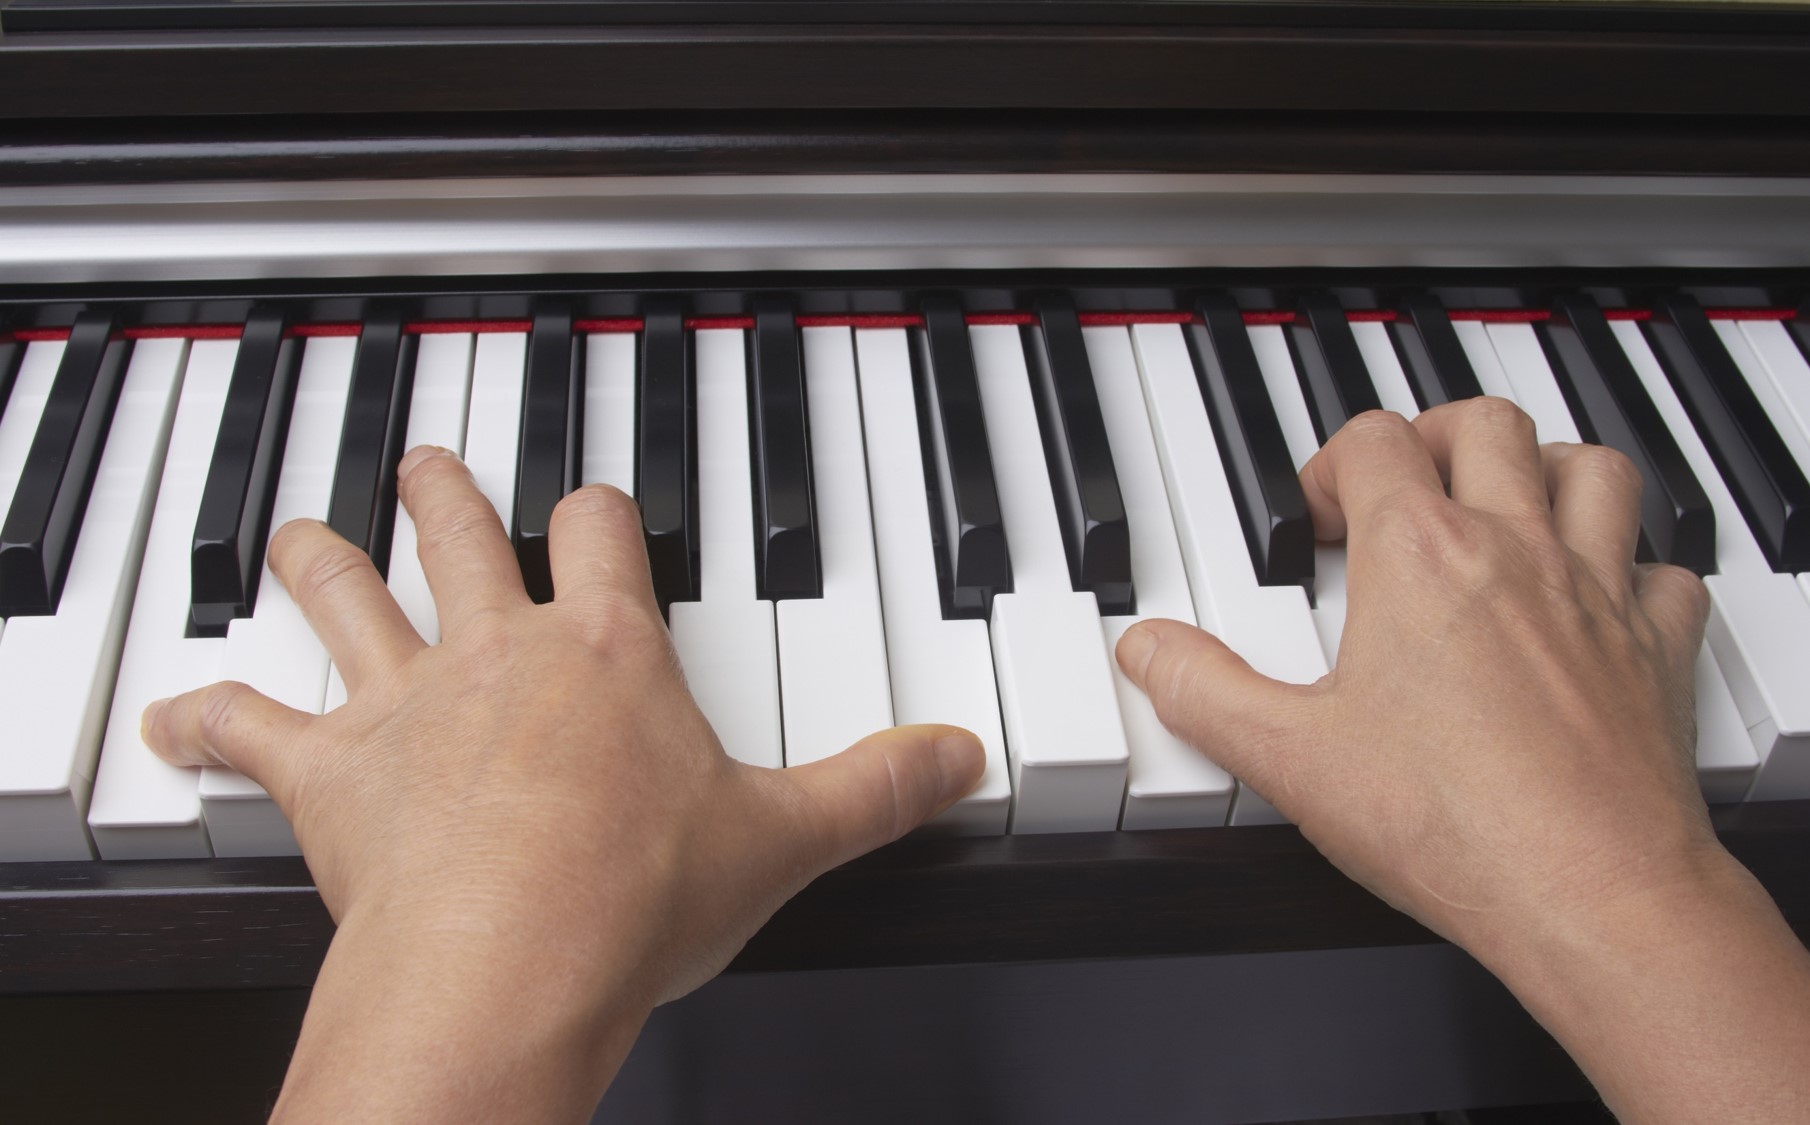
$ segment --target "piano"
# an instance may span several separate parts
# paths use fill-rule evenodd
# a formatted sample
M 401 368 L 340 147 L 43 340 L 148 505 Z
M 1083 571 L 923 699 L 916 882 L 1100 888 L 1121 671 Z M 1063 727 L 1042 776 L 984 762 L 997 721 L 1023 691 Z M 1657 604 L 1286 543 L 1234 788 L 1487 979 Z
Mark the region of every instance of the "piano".
M 234 1120 L 268 1105 L 332 929 L 280 814 L 244 777 L 163 768 L 136 739 L 143 702 L 221 678 L 241 678 L 304 710 L 334 707 L 344 689 L 261 556 L 281 521 L 319 517 L 366 547 L 424 636 L 435 624 L 393 480 L 400 449 L 425 440 L 461 451 L 506 522 L 532 588 L 544 598 L 546 516 L 564 490 L 605 480 L 641 500 L 657 587 L 690 681 L 732 754 L 775 767 L 812 760 L 889 721 L 960 720 L 987 742 L 988 779 L 932 829 L 826 875 L 773 918 L 719 982 L 658 1014 L 604 1108 L 634 1120 L 1257 1120 L 1470 1107 L 1586 1096 L 1581 1078 L 1474 963 L 1340 877 L 1260 797 L 1169 739 L 1109 663 L 1110 644 L 1137 615 L 1179 616 L 1215 629 L 1271 675 L 1307 681 L 1336 663 L 1344 600 L 1340 550 L 1313 544 L 1293 473 L 1347 416 L 1493 393 L 1519 402 L 1546 440 L 1596 440 L 1629 453 L 1647 481 L 1641 551 L 1705 574 L 1716 609 L 1698 668 L 1699 778 L 1724 840 L 1810 932 L 1810 93 L 1810 14 L 1793 5 L 948 2 L 753 3 L 13 0 L 0 12 L 0 507 L 0 1011 L 22 1104 L 44 1120 L 132 1114 Z

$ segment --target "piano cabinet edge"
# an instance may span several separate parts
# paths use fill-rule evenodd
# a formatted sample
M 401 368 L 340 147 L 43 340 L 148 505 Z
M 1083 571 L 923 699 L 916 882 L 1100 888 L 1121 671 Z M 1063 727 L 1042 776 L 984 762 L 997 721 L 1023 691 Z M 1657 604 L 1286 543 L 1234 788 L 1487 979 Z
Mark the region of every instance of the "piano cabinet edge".
M 730 965 L 731 973 L 1182 956 L 1412 945 L 1440 939 L 1346 879 L 1289 826 L 1052 836 L 910 838 L 824 875 L 777 913 Z M 312 984 L 334 928 L 301 860 L 274 859 L 0 864 L 0 995 L 291 988 Z M 1768 888 L 1797 932 L 1810 935 L 1810 800 L 1719 807 L 1711 812 L 1723 842 Z

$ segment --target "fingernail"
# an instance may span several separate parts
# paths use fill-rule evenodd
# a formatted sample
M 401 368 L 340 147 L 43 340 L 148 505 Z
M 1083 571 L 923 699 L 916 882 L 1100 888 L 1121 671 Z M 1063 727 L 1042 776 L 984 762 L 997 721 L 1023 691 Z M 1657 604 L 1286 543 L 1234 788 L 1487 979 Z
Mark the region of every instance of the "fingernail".
M 1132 681 L 1141 686 L 1144 682 L 1146 670 L 1158 646 L 1158 641 L 1153 632 L 1140 623 L 1127 630 L 1122 636 L 1116 647 L 1116 657 L 1121 668 Z
M 421 463 L 431 458 L 444 455 L 450 455 L 451 451 L 443 447 L 431 445 L 421 445 L 410 449 L 401 460 L 398 466 L 398 481 L 405 478 Z
M 147 740 L 148 733 L 154 724 L 157 717 L 170 701 L 167 697 L 155 700 L 147 704 L 141 716 L 141 740 Z
M 938 737 L 932 748 L 939 767 L 942 803 L 952 802 L 966 795 L 977 782 L 984 769 L 984 752 L 977 737 L 965 730 L 955 730 Z

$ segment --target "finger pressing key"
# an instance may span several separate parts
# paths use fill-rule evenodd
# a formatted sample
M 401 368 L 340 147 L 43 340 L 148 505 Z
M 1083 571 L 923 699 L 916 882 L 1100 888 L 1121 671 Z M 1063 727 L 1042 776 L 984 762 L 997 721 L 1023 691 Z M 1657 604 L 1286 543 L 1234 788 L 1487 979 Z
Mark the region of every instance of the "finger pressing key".
M 578 489 L 561 500 L 552 515 L 549 537 L 549 559 L 557 602 L 588 610 L 603 598 L 627 599 L 644 606 L 651 615 L 657 613 L 639 509 L 631 498 L 611 486 L 598 484 Z
M 451 636 L 475 615 L 530 605 L 510 540 L 495 510 L 463 463 L 448 450 L 424 446 L 409 450 L 398 467 L 399 496 L 416 525 L 420 560 L 446 636 Z
M 1449 481 L 1451 498 L 1466 507 L 1502 516 L 1545 521 L 1549 511 L 1546 486 L 1532 419 L 1514 403 L 1502 398 L 1485 397 L 1441 405 L 1418 415 L 1414 422 L 1443 478 Z
M 179 766 L 227 765 L 262 785 L 285 811 L 292 809 L 294 749 L 316 718 L 283 705 L 239 682 L 221 682 L 148 705 L 141 719 L 141 734 L 147 746 L 166 761 Z
M 424 646 L 366 554 L 320 521 L 295 520 L 281 528 L 271 542 L 269 556 L 270 568 L 297 604 L 351 689 L 400 665 Z
M 1610 591 L 1626 591 L 1633 585 L 1635 553 L 1640 533 L 1641 476 L 1626 456 L 1601 446 L 1551 442 L 1540 449 L 1551 502 L 1553 523 L 1560 540 L 1588 564 Z

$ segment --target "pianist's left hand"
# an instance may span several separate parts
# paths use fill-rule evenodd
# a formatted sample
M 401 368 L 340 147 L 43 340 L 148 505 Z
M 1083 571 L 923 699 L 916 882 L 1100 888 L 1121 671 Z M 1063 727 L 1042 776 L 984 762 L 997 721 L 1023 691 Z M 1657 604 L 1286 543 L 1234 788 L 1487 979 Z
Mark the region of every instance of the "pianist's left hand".
M 400 495 L 418 526 L 421 559 L 438 607 L 443 643 L 424 645 L 363 553 L 317 522 L 285 526 L 270 546 L 270 566 L 304 611 L 346 680 L 350 702 L 326 716 L 303 715 L 238 684 L 221 684 L 151 706 L 144 719 L 147 743 L 177 764 L 225 763 L 263 784 L 288 817 L 338 928 L 311 1005 L 276 1117 L 334 1120 L 585 1120 L 652 1007 L 693 989 L 719 971 L 778 906 L 820 872 L 900 836 L 971 790 L 983 769 L 979 743 L 958 728 L 922 726 L 885 731 L 822 763 L 776 772 L 731 761 L 687 692 L 653 597 L 637 509 L 624 494 L 598 485 L 566 497 L 551 522 L 554 603 L 531 604 L 501 522 L 461 462 L 447 451 L 418 448 L 402 461 Z

